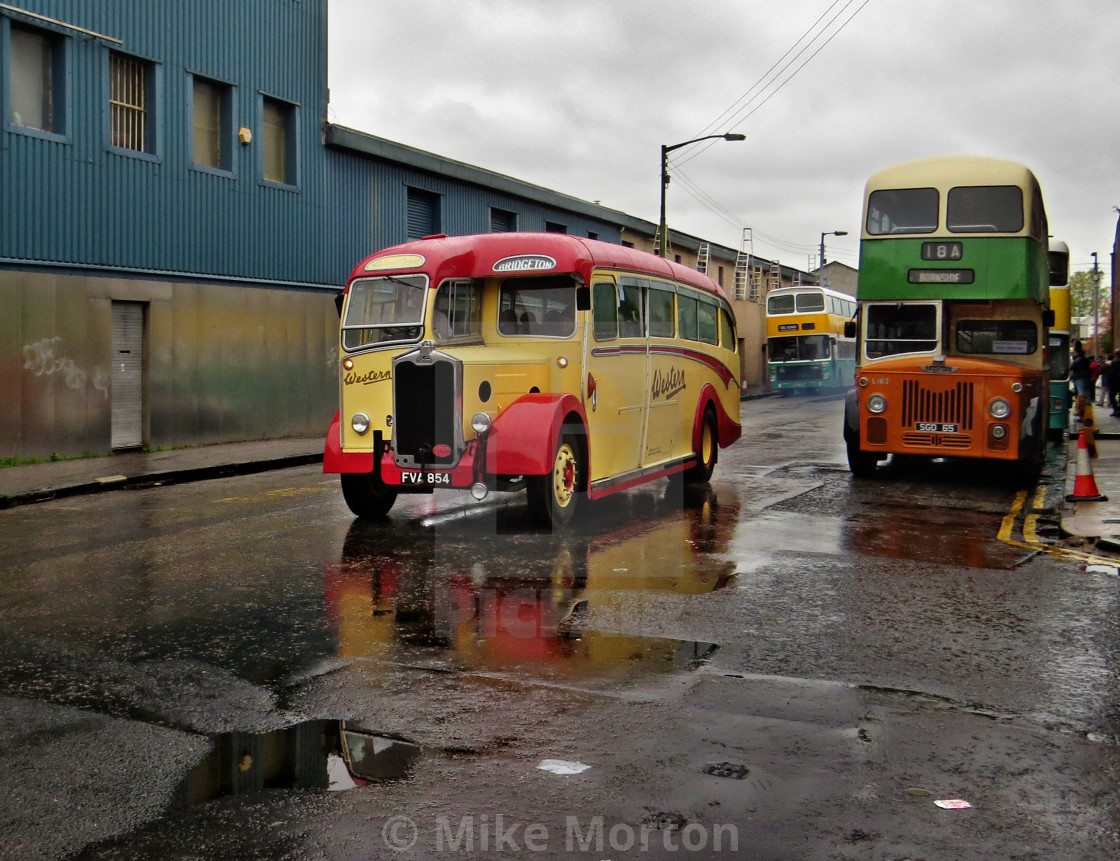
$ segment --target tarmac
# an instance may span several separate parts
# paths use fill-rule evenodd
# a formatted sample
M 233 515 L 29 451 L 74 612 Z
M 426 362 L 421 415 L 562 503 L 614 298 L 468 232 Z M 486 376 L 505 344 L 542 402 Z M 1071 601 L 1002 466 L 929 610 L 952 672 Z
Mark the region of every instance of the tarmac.
M 129 451 L 106 456 L 23 464 L 0 468 L 0 509 L 86 494 L 167 485 L 260 472 L 322 462 L 323 437 L 238 442 L 179 448 L 159 451 Z M 1078 434 L 1071 434 L 1067 440 L 1066 491 L 1061 514 L 1061 528 L 1064 538 L 1078 537 L 1082 546 L 1092 545 L 1096 551 L 1115 556 L 1120 565 L 1120 420 L 1098 409 L 1099 430 L 1095 437 L 1096 457 L 1088 458 L 1090 474 L 1078 476 Z M 1092 502 L 1076 498 L 1089 495 L 1106 497 Z

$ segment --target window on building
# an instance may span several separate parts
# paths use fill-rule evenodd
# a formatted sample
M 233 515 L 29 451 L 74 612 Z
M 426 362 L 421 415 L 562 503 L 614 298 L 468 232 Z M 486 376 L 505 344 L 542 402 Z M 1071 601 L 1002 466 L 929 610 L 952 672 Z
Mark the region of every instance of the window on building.
M 545 231 L 548 232 L 566 234 L 568 230 L 567 226 L 556 222 L 546 221 L 545 224 Z
M 296 108 L 291 104 L 273 98 L 263 97 L 263 177 L 266 181 L 290 185 L 296 185 L 295 142 Z
M 193 80 L 192 102 L 193 144 L 193 164 L 219 169 L 230 170 L 232 166 L 231 152 L 232 100 L 231 88 L 226 85 L 196 76 Z
M 11 125 L 53 133 L 61 133 L 63 91 L 61 87 L 64 77 L 62 72 L 63 40 L 48 31 L 13 24 L 10 33 L 9 121 Z
M 154 116 L 154 68 L 152 64 L 135 57 L 112 51 L 110 59 L 110 141 L 112 146 L 133 151 L 150 153 L 154 151 L 154 136 L 152 132 Z
M 407 239 L 417 239 L 440 232 L 440 199 L 438 194 L 424 190 L 410 187 L 407 191 Z
M 490 207 L 490 232 L 515 232 L 517 229 L 517 214 L 513 212 L 495 207 Z

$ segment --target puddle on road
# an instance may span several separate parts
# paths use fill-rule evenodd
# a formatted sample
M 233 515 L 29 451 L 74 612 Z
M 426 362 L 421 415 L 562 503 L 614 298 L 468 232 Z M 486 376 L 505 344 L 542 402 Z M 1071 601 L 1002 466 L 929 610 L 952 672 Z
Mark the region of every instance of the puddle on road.
M 210 736 L 213 748 L 205 758 L 190 770 L 176 791 L 172 806 L 180 808 L 232 795 L 250 795 L 276 789 L 329 790 L 346 790 L 369 784 L 408 778 L 422 748 L 406 740 L 381 734 L 352 721 L 314 720 L 266 733 L 228 733 Z

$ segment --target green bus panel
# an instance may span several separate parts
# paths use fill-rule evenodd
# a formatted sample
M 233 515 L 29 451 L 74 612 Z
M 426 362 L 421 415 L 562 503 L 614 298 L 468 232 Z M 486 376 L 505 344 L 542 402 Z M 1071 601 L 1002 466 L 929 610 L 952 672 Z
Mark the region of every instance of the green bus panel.
M 1049 296 L 1049 273 L 1046 253 L 1037 242 L 1025 237 L 953 238 L 927 236 L 920 238 L 866 239 L 862 240 L 857 299 L 865 301 L 872 300 L 970 299 L 983 300 L 1030 299 L 1048 306 Z M 923 247 L 931 257 L 938 250 L 936 246 L 955 246 L 961 256 L 951 260 L 923 259 Z

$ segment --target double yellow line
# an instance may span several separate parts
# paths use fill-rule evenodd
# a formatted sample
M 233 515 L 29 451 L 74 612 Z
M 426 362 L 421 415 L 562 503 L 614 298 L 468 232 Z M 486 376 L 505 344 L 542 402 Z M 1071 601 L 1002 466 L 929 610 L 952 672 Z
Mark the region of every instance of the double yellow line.
M 1024 516 L 1022 527 L 1023 542 L 1012 537 L 1015 524 L 1023 512 L 1029 492 L 1025 490 L 1018 491 L 1011 507 L 1003 519 L 998 535 L 999 540 L 1008 545 L 1054 556 L 1076 559 L 1087 564 L 1118 567 L 1118 560 L 1095 555 L 1070 548 L 1064 548 L 1042 542 L 1037 533 L 1038 510 L 1044 508 L 1047 486 L 1041 485 L 1035 488 L 1030 507 L 1031 511 Z

